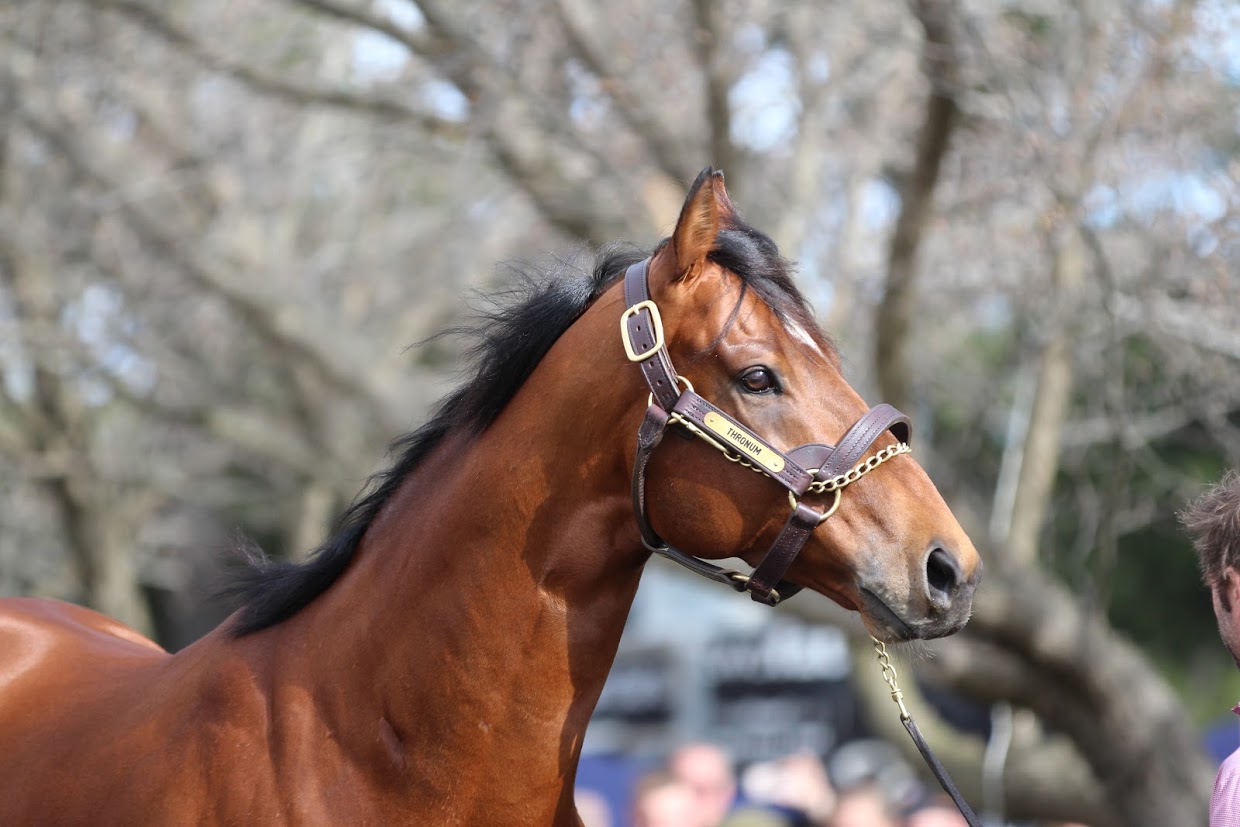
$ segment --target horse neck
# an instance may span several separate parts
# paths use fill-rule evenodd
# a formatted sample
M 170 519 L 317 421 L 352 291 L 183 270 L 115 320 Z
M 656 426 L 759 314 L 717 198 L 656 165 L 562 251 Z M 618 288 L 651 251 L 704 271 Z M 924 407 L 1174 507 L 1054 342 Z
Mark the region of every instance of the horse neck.
M 629 500 L 626 455 L 631 449 L 641 391 L 622 362 L 598 376 L 559 343 L 496 421 L 479 436 L 450 435 L 404 483 L 369 528 L 355 562 L 329 591 L 280 628 L 281 673 L 302 686 L 321 683 L 315 707 L 341 733 L 360 716 L 391 726 L 388 742 L 415 781 L 411 789 L 434 788 L 429 798 L 508 795 L 510 806 L 523 792 L 537 790 L 544 802 L 548 785 L 570 790 L 584 731 L 615 654 L 646 556 L 640 547 Z M 520 789 L 501 790 L 514 765 L 522 767 Z

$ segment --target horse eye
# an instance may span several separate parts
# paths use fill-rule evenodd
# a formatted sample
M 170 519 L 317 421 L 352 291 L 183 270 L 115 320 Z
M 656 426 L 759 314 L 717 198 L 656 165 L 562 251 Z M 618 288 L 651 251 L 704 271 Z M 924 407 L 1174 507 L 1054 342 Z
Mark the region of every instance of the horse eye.
M 757 394 L 778 390 L 778 384 L 774 372 L 767 368 L 759 366 L 749 369 L 740 376 L 739 380 L 745 391 Z

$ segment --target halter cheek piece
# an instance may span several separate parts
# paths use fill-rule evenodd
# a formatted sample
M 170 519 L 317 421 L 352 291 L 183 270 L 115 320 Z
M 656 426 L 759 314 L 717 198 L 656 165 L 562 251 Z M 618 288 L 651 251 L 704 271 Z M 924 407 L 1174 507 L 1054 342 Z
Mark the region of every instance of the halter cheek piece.
M 665 344 L 660 313 L 649 294 L 647 275 L 649 258 L 627 268 L 624 283 L 626 308 L 620 320 L 621 336 L 628 359 L 640 366 L 651 392 L 647 411 L 639 429 L 632 487 L 635 513 L 644 546 L 708 578 L 728 585 L 738 591 L 749 591 L 752 599 L 773 606 L 802 589 L 782 578 L 814 529 L 839 508 L 842 489 L 890 458 L 910 451 L 911 424 L 908 418 L 890 405 L 880 404 L 866 413 L 848 430 L 836 446 L 815 443 L 803 445 L 784 453 L 695 392 L 689 382 L 675 373 Z M 678 424 L 724 453 L 729 459 L 775 480 L 787 489 L 792 512 L 776 540 L 756 569 L 749 575 L 706 562 L 669 545 L 651 527 L 645 506 L 646 466 L 669 424 Z M 807 493 L 834 493 L 833 503 L 824 514 L 799 501 Z M 898 442 L 862 462 L 877 439 L 890 430 Z

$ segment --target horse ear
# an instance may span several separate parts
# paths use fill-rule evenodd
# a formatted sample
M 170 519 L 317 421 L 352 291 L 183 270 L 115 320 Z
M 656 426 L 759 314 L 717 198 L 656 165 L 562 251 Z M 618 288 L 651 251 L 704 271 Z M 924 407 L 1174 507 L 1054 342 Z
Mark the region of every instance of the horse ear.
M 681 212 L 671 240 L 676 262 L 677 278 L 685 278 L 696 272 L 713 248 L 719 232 L 731 223 L 736 213 L 735 209 L 725 189 L 723 173 L 708 166 L 699 175 L 691 187 Z

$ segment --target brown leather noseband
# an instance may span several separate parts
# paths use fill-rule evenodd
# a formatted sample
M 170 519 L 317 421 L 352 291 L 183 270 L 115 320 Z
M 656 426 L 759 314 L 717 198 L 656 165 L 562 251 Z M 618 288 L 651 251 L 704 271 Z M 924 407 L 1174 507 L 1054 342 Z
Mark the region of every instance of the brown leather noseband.
M 836 511 L 843 488 L 886 460 L 910 450 L 911 426 L 910 419 L 890 405 L 880 404 L 863 415 L 834 446 L 816 443 L 802 445 L 784 453 L 696 393 L 686 380 L 676 374 L 664 341 L 662 323 L 657 305 L 650 298 L 647 277 L 649 258 L 627 268 L 624 285 L 626 308 L 621 318 L 621 337 L 629 360 L 639 364 L 652 394 L 639 431 L 631 491 L 643 546 L 708 578 L 726 584 L 738 591 L 749 591 L 753 600 L 773 606 L 802 588 L 782 579 L 814 529 Z M 788 490 L 793 510 L 778 537 L 756 569 L 748 575 L 703 561 L 668 544 L 653 530 L 645 509 L 646 466 L 669 424 L 678 424 L 723 452 L 728 458 L 774 479 Z M 833 505 L 823 514 L 798 500 L 808 492 L 835 493 Z M 899 443 L 862 462 L 876 440 L 890 430 Z

